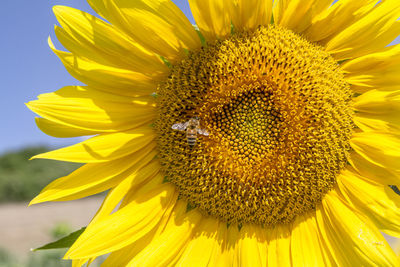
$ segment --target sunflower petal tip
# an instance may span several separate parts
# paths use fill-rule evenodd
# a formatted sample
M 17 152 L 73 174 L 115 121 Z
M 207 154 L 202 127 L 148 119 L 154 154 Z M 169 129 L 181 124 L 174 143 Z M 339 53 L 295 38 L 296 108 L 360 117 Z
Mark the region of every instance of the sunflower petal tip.
M 32 205 L 40 203 L 40 201 L 37 201 L 37 197 L 36 197 L 30 201 L 28 205 L 28 207 L 32 206 Z
M 61 11 L 62 13 L 62 11 L 65 7 L 66 6 L 58 5 L 54 5 L 52 9 L 54 14 L 57 16 Z
M 48 44 L 51 49 L 54 50 L 56 49 L 54 43 L 53 44 L 50 34 L 47 39 Z

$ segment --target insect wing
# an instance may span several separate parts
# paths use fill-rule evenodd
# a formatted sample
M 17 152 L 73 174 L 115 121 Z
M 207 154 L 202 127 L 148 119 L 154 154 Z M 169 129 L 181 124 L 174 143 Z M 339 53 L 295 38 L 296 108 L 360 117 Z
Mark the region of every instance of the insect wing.
M 206 130 L 202 129 L 199 129 L 197 130 L 199 134 L 206 136 L 209 136 L 209 134 Z
M 177 130 L 182 131 L 186 129 L 188 125 L 188 122 L 184 123 L 177 123 L 171 126 L 173 127 L 171 127 L 173 130 Z

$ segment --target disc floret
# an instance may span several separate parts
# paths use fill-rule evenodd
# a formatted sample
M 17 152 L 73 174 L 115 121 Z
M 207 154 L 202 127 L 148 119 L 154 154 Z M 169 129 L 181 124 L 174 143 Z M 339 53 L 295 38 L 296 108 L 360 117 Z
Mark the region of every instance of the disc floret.
M 201 51 L 190 53 L 189 57 L 174 67 L 168 80 L 159 86 L 158 99 L 159 116 L 156 125 L 161 160 L 166 177 L 179 188 L 181 196 L 204 212 L 230 222 L 249 222 L 266 225 L 290 222 L 297 215 L 315 208 L 326 192 L 333 188 L 338 174 L 347 162 L 352 125 L 351 92 L 335 62 L 322 48 L 305 40 L 291 31 L 273 26 L 261 27 L 252 33 L 246 32 L 236 34 L 225 40 L 203 47 Z M 188 146 L 183 132 L 172 131 L 171 125 L 188 120 L 198 115 L 202 127 L 209 132 L 209 136 L 198 136 L 198 141 L 194 147 Z

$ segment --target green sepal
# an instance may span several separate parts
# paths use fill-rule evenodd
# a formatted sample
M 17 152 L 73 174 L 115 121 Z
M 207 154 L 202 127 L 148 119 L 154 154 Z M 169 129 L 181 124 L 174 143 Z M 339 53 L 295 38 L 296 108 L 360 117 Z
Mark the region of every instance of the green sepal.
M 348 59 L 344 59 L 344 60 L 337 61 L 338 64 L 341 65 L 346 62 L 348 61 Z
M 193 25 L 193 26 L 199 37 L 202 45 L 204 47 L 208 46 L 207 45 L 207 44 L 206 40 L 204 36 L 201 32 L 198 26 L 197 25 Z
M 159 56 L 160 58 L 168 68 L 172 68 L 172 64 L 169 62 L 171 61 L 169 61 L 163 56 Z
M 400 195 L 400 191 L 398 187 L 395 185 L 389 185 L 389 186 L 393 191 L 399 195 Z
M 234 24 L 231 22 L 231 35 L 235 35 L 236 32 Z
M 186 212 L 188 212 L 196 208 L 196 206 L 190 203 L 187 203 L 187 207 Z
M 38 248 L 32 249 L 31 250 L 31 251 L 46 250 L 51 249 L 55 249 L 68 248 L 72 246 L 72 245 L 79 237 L 84 231 L 86 228 L 87 227 L 82 227 L 82 228 L 74 232 L 73 232 L 66 236 L 58 240 L 47 244 Z

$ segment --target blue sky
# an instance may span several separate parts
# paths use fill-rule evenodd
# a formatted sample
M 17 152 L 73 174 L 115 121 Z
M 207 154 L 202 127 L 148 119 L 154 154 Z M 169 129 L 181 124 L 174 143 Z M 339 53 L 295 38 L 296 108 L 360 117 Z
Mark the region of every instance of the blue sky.
M 56 56 L 52 53 L 47 44 L 47 38 L 50 34 L 54 38 L 53 25 L 57 23 L 52 12 L 52 5 L 66 5 L 93 13 L 85 0 L 2 0 L 2 14 L 0 18 L 0 30 L 2 38 L 0 44 L 1 57 L 0 68 L 2 95 L 0 99 L 1 128 L 0 133 L 0 154 L 5 151 L 19 148 L 27 145 L 48 144 L 54 146 L 59 146 L 71 144 L 77 141 L 73 139 L 60 139 L 47 136 L 38 130 L 34 122 L 35 115 L 25 107 L 24 103 L 34 99 L 40 94 L 53 91 L 67 85 L 79 84 L 76 80 L 69 75 Z M 173 0 L 184 12 L 194 22 L 186 0 Z

